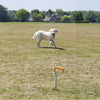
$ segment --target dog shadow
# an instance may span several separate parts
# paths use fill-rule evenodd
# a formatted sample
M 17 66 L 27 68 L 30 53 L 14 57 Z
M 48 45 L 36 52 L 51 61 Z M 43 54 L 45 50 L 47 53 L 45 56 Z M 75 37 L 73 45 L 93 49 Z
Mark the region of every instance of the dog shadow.
M 61 50 L 65 50 L 67 49 L 56 47 L 58 48 L 52 47 L 42 47 L 40 48 L 51 49 L 56 49 Z

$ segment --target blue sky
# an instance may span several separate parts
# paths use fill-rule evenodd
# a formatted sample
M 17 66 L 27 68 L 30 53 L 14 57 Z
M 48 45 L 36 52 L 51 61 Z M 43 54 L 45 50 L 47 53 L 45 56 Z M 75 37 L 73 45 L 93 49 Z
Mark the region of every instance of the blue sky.
M 0 0 L 0 4 L 8 8 L 8 10 L 18 10 L 23 8 L 29 11 L 30 11 L 34 9 L 39 9 L 41 11 L 45 10 L 46 11 L 50 9 L 54 11 L 57 9 L 63 9 L 64 11 L 68 11 L 83 10 L 91 10 L 100 11 L 100 0 Z

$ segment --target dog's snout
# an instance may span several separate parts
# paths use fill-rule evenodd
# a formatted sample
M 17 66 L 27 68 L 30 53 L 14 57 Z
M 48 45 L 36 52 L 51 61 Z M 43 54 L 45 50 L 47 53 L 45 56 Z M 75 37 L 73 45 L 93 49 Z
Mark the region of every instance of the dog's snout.
M 55 34 L 54 33 L 52 34 L 53 38 L 55 38 Z

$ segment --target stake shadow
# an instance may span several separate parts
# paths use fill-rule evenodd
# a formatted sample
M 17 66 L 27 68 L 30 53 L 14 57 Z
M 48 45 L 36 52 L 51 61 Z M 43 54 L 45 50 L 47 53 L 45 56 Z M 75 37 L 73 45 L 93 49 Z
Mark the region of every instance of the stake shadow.
M 60 89 L 57 89 L 53 88 L 52 91 L 60 91 Z

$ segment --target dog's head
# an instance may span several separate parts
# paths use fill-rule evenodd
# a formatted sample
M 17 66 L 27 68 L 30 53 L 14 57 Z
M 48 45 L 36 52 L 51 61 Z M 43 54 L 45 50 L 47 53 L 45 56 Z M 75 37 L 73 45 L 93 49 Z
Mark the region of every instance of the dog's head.
M 56 29 L 51 29 L 49 30 L 52 35 L 53 38 L 55 38 L 55 34 L 59 31 Z

